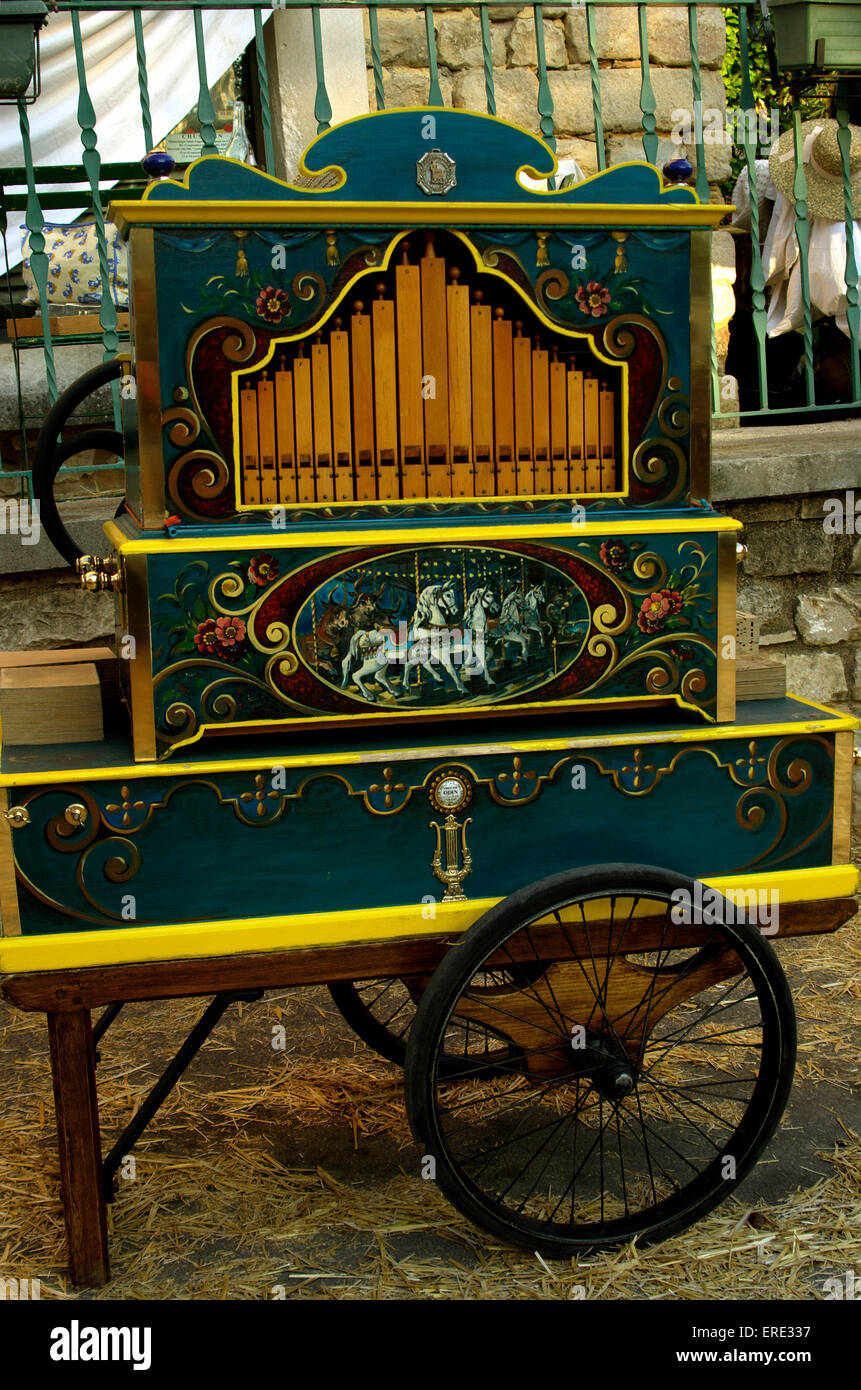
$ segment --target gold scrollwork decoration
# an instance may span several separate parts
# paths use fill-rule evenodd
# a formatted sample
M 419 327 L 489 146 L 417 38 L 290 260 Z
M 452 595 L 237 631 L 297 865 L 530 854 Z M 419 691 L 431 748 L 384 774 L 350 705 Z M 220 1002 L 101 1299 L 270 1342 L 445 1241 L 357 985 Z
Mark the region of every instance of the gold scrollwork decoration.
M 102 876 L 110 883 L 121 885 L 130 882 L 139 871 L 143 858 L 134 842 L 119 835 L 113 835 L 96 841 L 84 850 L 78 862 L 76 873 L 77 886 L 84 900 L 105 919 L 121 922 L 125 919 L 121 913 L 105 905 L 87 885 L 85 878 L 87 871 L 97 854 L 109 847 L 116 848 L 121 852 L 112 854 L 101 863 Z M 142 920 L 136 916 L 135 921 Z
M 635 577 L 643 582 L 646 587 L 640 588 L 630 586 L 629 592 L 639 595 L 645 595 L 664 586 L 668 573 L 668 566 L 662 557 L 653 551 L 643 551 L 634 558 L 632 567 Z
M 660 404 L 657 417 L 658 423 L 664 435 L 675 438 L 683 436 L 690 427 L 690 403 L 688 395 L 667 395 Z
M 177 406 L 163 412 L 162 417 L 162 424 L 172 426 L 168 431 L 169 441 L 178 447 L 183 448 L 195 441 L 199 437 L 201 423 L 199 417 L 190 409 L 181 406 Z
M 223 457 L 211 450 L 198 448 L 181 455 L 175 460 L 168 473 L 167 485 L 170 498 L 178 507 L 184 505 L 178 494 L 178 484 L 180 475 L 185 472 L 189 465 L 197 462 L 200 466 L 191 479 L 192 491 L 202 500 L 212 500 L 221 496 L 230 480 L 230 472 Z
M 567 295 L 570 289 L 570 277 L 561 269 L 554 267 L 543 272 L 536 279 L 536 295 L 539 305 L 548 310 Z
M 294 276 L 291 287 L 296 298 L 307 303 L 319 295 L 322 299 L 326 292 L 325 280 L 318 273 L 310 271 L 303 271 Z
M 687 460 L 684 451 L 670 439 L 653 439 L 643 439 L 633 452 L 631 463 L 632 471 L 637 480 L 647 486 L 655 487 L 667 480 L 671 472 L 671 468 L 675 466 L 676 478 L 671 491 L 660 498 L 663 506 L 676 498 L 682 489 Z

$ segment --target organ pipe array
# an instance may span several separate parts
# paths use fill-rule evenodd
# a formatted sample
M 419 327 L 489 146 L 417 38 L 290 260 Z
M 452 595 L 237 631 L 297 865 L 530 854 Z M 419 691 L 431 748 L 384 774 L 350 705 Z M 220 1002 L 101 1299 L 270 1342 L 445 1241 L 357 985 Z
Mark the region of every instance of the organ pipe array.
M 510 321 L 503 308 L 485 304 L 483 291 L 461 284 L 457 266 L 448 272 L 430 237 L 419 265 L 409 264 L 406 243 L 395 271 L 394 299 L 386 297 L 387 283 L 380 281 L 371 305 L 355 299 L 348 319 L 334 317 L 328 331 L 279 349 L 266 368 L 237 376 L 242 505 L 471 497 L 602 494 L 621 490 L 621 464 L 617 442 L 616 393 L 590 371 L 602 365 L 587 352 L 560 358 L 560 346 L 524 335 L 522 321 Z

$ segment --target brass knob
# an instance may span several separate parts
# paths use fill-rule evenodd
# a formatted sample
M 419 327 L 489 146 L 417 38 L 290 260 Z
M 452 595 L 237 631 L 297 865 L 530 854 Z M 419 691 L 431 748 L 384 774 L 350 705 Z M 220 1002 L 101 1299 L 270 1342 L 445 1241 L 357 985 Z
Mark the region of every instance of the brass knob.
M 101 567 L 102 563 L 101 559 L 97 556 L 87 555 L 81 555 L 76 561 L 75 568 L 78 575 L 82 576 L 88 571 L 93 570 L 97 570 Z
M 123 587 L 123 581 L 119 570 L 118 563 L 114 558 L 106 561 L 97 561 L 97 566 L 80 572 L 80 579 L 81 587 L 86 591 L 92 593 L 107 591 L 121 591 Z
M 748 546 L 741 542 L 736 542 L 736 559 L 738 564 L 741 564 L 748 555 Z
M 4 816 L 14 830 L 29 825 L 30 821 L 30 816 L 28 810 L 23 806 L 14 806 L 4 811 Z
M 83 805 L 79 803 L 72 803 L 64 810 L 64 818 L 70 825 L 77 826 L 81 826 L 85 824 L 88 816 L 87 808 Z
M 861 767 L 861 745 L 859 745 L 854 747 L 853 754 L 853 762 L 856 767 Z

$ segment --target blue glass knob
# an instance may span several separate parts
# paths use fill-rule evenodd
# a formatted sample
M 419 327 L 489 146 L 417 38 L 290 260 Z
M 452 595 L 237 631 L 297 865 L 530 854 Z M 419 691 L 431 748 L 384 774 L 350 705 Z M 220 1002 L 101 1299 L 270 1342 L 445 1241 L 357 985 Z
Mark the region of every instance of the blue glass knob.
M 172 156 L 162 150 L 152 150 L 141 161 L 142 166 L 151 180 L 170 176 L 175 168 L 175 161 Z
M 680 157 L 667 162 L 662 166 L 662 171 L 666 179 L 673 184 L 686 184 L 693 173 L 693 166 L 690 161 L 685 158 Z

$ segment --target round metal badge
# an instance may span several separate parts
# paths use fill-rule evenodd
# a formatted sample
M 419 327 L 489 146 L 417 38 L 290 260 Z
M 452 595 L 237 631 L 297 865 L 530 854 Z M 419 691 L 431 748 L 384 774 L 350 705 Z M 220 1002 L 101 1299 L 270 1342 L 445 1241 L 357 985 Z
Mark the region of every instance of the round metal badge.
M 455 769 L 449 769 L 435 777 L 429 788 L 429 799 L 434 809 L 441 813 L 464 810 L 472 798 L 472 786 L 464 773 Z

